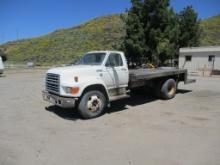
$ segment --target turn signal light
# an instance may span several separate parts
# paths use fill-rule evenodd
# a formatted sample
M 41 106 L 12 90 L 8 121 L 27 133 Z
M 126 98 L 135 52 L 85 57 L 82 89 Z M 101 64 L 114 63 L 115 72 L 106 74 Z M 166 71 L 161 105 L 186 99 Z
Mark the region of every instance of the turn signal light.
M 72 87 L 71 90 L 71 94 L 77 94 L 79 92 L 80 88 L 78 87 Z
M 78 82 L 78 77 L 76 77 L 78 76 L 74 77 L 74 81 L 77 82 Z

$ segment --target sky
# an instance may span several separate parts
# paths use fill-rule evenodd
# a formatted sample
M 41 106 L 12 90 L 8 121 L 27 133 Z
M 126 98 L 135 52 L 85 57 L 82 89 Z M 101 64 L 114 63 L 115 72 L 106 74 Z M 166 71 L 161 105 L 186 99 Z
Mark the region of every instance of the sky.
M 130 7 L 130 0 L 0 0 L 0 44 L 10 41 L 19 39 L 42 36 L 50 32 L 63 28 L 67 28 L 78 25 L 96 17 L 117 13 L 123 13 L 126 9 Z M 198 13 L 200 19 L 204 19 L 215 15 L 220 14 L 220 0 L 171 0 L 171 7 L 177 12 L 181 11 L 184 7 L 191 4 Z

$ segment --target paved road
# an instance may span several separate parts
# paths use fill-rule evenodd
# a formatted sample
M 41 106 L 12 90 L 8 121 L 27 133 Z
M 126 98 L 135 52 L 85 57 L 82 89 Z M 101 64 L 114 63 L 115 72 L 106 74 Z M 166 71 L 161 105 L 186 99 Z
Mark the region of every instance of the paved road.
M 180 85 L 180 90 L 175 99 L 168 101 L 163 101 L 141 94 L 133 98 L 113 103 L 111 109 L 103 116 L 99 118 L 91 120 L 81 120 L 76 112 L 70 109 L 61 109 L 54 107 L 50 107 L 41 99 L 41 91 L 43 87 L 43 83 L 44 71 L 38 70 L 21 70 L 17 71 L 7 71 L 5 77 L 0 77 L 0 165 L 59 165 L 64 164 L 79 165 L 126 165 L 130 164 L 137 165 L 216 165 L 220 165 L 220 78 L 201 78 L 197 77 L 197 83 L 186 86 Z

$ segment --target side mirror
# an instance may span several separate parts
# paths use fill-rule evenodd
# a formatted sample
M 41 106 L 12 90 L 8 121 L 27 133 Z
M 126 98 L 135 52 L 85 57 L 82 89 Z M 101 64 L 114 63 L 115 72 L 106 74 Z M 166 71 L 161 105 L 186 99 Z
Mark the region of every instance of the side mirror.
M 2 56 L 2 60 L 4 63 L 7 59 L 7 57 L 6 56 Z

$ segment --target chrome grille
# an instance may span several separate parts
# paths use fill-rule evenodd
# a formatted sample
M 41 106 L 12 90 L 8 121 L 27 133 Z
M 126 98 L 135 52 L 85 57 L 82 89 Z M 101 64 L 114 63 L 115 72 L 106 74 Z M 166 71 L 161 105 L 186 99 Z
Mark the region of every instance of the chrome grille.
M 46 90 L 50 92 L 59 94 L 60 92 L 60 76 L 58 74 L 54 74 L 48 73 L 46 77 Z

